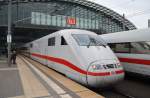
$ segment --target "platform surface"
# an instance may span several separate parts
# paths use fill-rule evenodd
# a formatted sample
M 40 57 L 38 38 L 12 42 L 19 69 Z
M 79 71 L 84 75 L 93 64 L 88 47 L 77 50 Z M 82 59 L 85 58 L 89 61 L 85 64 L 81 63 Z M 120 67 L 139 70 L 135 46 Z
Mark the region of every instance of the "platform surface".
M 19 96 L 24 94 L 22 87 L 21 80 L 19 75 L 19 71 L 17 66 L 14 64 L 13 64 L 10 66 L 8 66 L 7 61 L 8 60 L 4 57 L 0 57 L 0 98 L 5 98 L 13 96 Z
M 105 98 L 98 94 L 75 82 L 70 79 L 69 79 L 58 73 L 53 70 L 46 67 L 42 66 L 38 63 L 30 59 L 25 58 L 18 56 L 20 57 L 17 57 L 16 64 L 9 66 L 7 65 L 6 58 L 0 58 L 0 98 Z

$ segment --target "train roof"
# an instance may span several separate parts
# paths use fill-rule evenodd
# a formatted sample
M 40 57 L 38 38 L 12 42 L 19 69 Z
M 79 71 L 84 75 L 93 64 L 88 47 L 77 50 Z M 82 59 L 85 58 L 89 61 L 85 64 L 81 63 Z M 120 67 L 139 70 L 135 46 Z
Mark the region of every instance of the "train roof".
M 94 35 L 98 35 L 96 33 L 91 31 L 78 29 L 62 29 L 64 30 L 60 30 L 50 34 L 38 39 L 31 42 L 28 42 L 31 43 L 37 41 L 39 41 L 43 39 L 44 38 L 51 38 L 49 37 L 57 35 L 61 35 L 64 36 L 62 35 L 75 34 L 85 34 Z M 27 43 L 27 44 L 28 44 L 28 43 Z
M 107 43 L 117 43 L 132 42 L 139 42 L 146 41 L 150 41 L 150 28 L 146 28 L 148 29 L 137 29 L 139 30 L 135 29 L 137 30 L 132 30 L 120 32 L 112 33 L 100 35 Z
M 98 35 L 94 32 L 80 29 L 66 29 L 58 31 L 60 35 L 71 34 L 87 34 Z

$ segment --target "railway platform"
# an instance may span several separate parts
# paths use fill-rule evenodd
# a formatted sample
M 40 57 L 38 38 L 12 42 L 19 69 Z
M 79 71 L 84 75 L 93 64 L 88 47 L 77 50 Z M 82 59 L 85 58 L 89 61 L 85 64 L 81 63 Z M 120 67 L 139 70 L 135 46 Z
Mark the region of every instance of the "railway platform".
M 0 58 L 0 98 L 104 98 L 104 97 L 98 94 L 79 84 L 69 79 L 53 70 L 48 68 L 44 66 L 39 63 L 32 60 L 31 59 L 20 56 L 18 56 L 16 62 L 16 64 L 13 64 L 10 66 L 7 65 L 6 58 Z

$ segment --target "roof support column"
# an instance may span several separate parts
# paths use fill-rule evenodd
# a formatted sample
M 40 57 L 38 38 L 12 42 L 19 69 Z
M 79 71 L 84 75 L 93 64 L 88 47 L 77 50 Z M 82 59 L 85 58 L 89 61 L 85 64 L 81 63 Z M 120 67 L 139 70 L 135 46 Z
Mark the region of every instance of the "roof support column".
M 12 11 L 11 13 L 12 8 L 11 10 L 12 6 L 12 0 L 9 0 L 8 9 L 8 33 L 7 38 L 8 48 L 7 46 L 8 54 L 8 66 L 11 66 L 11 26 L 12 18 L 11 20 L 12 16 L 11 18 L 12 14 L 11 15 Z

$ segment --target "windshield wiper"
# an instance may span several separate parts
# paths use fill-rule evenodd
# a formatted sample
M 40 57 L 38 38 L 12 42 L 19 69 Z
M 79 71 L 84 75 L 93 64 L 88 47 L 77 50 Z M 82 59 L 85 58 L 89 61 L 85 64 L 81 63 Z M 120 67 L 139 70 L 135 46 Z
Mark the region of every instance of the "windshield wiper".
M 87 48 L 89 48 L 91 44 L 92 43 L 96 43 L 94 39 L 93 38 L 89 38 L 90 41 L 88 45 L 87 44 Z
M 98 43 L 99 46 L 102 46 L 106 48 L 106 45 L 102 44 L 103 43 Z
M 91 39 L 89 43 L 87 46 L 87 48 L 89 48 L 91 44 Z

